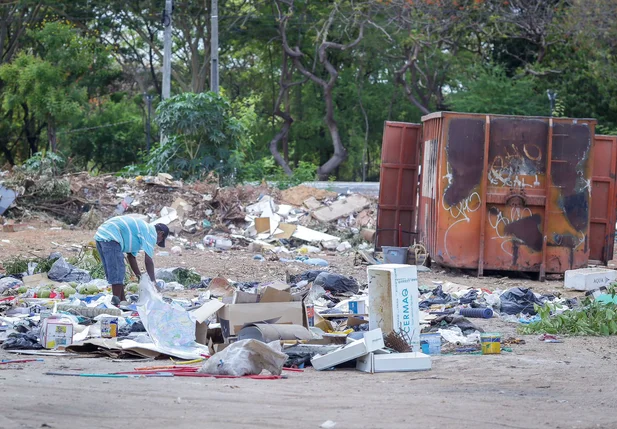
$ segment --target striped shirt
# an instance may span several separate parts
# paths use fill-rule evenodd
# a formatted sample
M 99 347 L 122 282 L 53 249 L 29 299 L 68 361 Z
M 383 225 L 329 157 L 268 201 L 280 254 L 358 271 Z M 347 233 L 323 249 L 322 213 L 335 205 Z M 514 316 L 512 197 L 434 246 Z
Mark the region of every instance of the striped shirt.
M 152 258 L 154 255 L 154 247 L 157 242 L 157 233 L 154 226 L 149 224 L 142 220 L 129 216 L 117 216 L 108 220 L 99 227 L 95 236 L 95 241 L 107 242 L 114 241 L 119 243 L 123 253 L 129 253 L 137 257 L 139 250 L 144 250 L 146 254 Z

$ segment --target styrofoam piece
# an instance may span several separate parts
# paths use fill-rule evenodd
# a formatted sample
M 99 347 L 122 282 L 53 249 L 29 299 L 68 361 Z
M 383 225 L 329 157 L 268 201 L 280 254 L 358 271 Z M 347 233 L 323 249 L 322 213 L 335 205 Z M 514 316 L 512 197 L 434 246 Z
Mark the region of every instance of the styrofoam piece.
M 617 280 L 617 271 L 603 268 L 581 268 L 583 269 L 569 270 L 565 271 L 564 284 L 565 288 L 581 291 L 587 291 L 599 289 L 599 288 L 608 286 Z
M 384 354 L 376 352 L 372 352 L 358 358 L 356 368 L 361 371 L 370 373 L 387 372 L 399 372 L 422 371 L 431 369 L 431 361 L 430 356 L 419 352 L 403 353 L 398 353 Z
M 381 329 L 375 329 L 365 333 L 363 339 L 354 341 L 344 346 L 325 355 L 317 355 L 311 359 L 312 366 L 317 370 L 324 370 L 360 357 L 377 350 L 384 348 L 383 335 Z
M 409 337 L 414 350 L 420 350 L 420 338 L 417 270 L 416 266 L 400 264 L 385 264 L 381 265 L 372 265 L 367 268 L 369 288 L 369 329 L 381 328 L 386 334 L 396 330 L 405 332 Z

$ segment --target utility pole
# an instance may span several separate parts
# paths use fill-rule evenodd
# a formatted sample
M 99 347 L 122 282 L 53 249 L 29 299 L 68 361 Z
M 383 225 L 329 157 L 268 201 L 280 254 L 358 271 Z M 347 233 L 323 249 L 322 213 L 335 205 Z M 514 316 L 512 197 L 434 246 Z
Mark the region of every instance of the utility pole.
M 218 51 L 219 47 L 218 38 L 218 0 L 211 0 L 211 65 L 210 90 L 219 95 L 219 66 L 218 62 L 219 60 Z
M 148 94 L 144 94 L 145 98 L 146 98 L 147 108 L 147 112 L 146 135 L 146 153 L 149 153 L 151 148 L 151 112 L 153 96 Z
M 163 16 L 162 22 L 164 26 L 164 51 L 163 66 L 162 89 L 162 99 L 164 100 L 170 97 L 171 79 L 171 60 L 172 38 L 172 16 L 173 0 L 165 0 L 165 10 Z

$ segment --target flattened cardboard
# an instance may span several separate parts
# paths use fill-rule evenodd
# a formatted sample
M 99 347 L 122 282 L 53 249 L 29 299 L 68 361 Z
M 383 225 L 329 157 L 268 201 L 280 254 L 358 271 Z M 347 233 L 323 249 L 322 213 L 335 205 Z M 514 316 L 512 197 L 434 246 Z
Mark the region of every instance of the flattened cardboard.
M 202 306 L 195 310 L 192 310 L 190 313 L 193 317 L 198 323 L 203 323 L 207 319 L 214 314 L 223 307 L 226 305 L 217 300 L 212 300 L 203 304 Z
M 278 290 L 272 287 L 267 286 L 264 290 L 261 296 L 260 303 L 288 302 L 292 301 L 292 296 L 289 292 Z
M 259 234 L 267 232 L 270 232 L 270 218 L 266 217 L 258 217 L 260 218 L 255 218 L 255 228 L 257 233 Z
M 266 287 L 268 287 L 276 289 L 280 291 L 288 291 L 292 288 L 291 287 L 290 285 L 284 282 L 280 281 L 276 281 L 272 282 L 261 284 L 261 286 Z
M 280 223 L 278 227 L 282 232 L 274 235 L 274 238 L 279 239 L 290 239 L 295 232 L 297 228 L 297 225 L 292 224 Z
M 222 331 L 225 338 L 232 336 L 237 335 L 236 327 L 260 322 L 275 319 L 277 323 L 289 323 L 297 325 L 304 325 L 303 310 L 303 302 L 291 301 L 293 302 L 285 302 L 246 304 L 234 304 L 226 305 L 218 311 L 217 315 L 221 324 Z
M 257 303 L 259 300 L 259 295 L 255 293 L 250 293 L 239 290 L 236 290 L 233 297 L 232 304 L 242 304 Z

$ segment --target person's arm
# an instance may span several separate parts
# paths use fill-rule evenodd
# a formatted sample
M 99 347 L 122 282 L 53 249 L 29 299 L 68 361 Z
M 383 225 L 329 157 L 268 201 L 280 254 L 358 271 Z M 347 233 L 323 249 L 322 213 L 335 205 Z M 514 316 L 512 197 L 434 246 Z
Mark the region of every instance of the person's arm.
M 156 282 L 155 280 L 155 276 L 154 263 L 152 258 L 146 253 L 145 256 L 145 263 L 146 271 L 148 274 L 152 282 Z
M 128 261 L 131 268 L 131 269 L 137 277 L 138 281 L 140 279 L 141 275 L 137 260 L 136 260 L 135 256 L 129 253 L 127 256 Z

